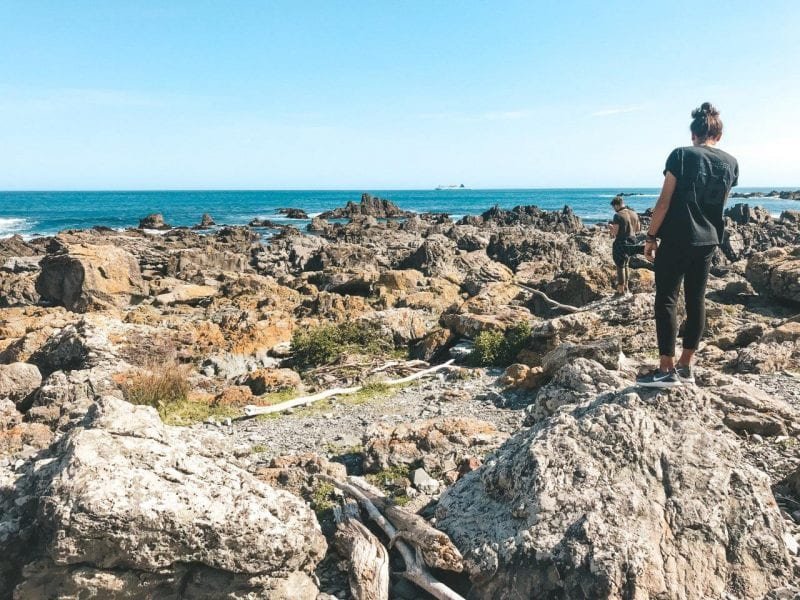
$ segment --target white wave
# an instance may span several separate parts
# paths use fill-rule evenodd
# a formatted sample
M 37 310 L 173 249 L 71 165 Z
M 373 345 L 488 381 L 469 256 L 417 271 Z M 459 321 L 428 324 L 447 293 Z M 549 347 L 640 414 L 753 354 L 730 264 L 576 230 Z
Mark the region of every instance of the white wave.
M 27 219 L 12 217 L 0 217 L 0 238 L 9 237 L 17 233 L 24 231 L 29 230 L 32 224 Z

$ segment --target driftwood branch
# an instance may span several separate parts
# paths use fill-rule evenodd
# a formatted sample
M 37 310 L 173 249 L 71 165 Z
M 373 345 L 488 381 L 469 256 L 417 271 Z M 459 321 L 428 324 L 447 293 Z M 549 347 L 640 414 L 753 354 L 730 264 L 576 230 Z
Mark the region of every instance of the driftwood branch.
M 464 568 L 462 555 L 447 535 L 443 532 L 433 527 L 423 518 L 396 505 L 379 490 L 361 478 L 357 477 L 348 477 L 349 482 L 360 489 L 364 494 L 390 521 L 398 529 L 394 541 L 402 539 L 411 544 L 420 551 L 424 561 L 429 567 L 456 572 L 461 572 Z
M 333 478 L 325 475 L 319 475 L 320 479 L 329 483 L 356 499 L 369 516 L 384 532 L 391 539 L 396 541 L 395 546 L 403 558 L 406 568 L 402 575 L 407 579 L 439 600 L 465 600 L 462 596 L 435 578 L 428 570 L 419 553 L 398 536 L 398 531 L 391 522 L 386 519 L 364 492 L 354 485 Z
M 334 507 L 334 518 L 337 524 L 334 543 L 339 554 L 348 559 L 349 569 L 349 581 L 351 592 L 355 600 L 389 600 L 389 558 L 387 550 L 379 540 L 359 519 L 358 505 L 352 500 L 348 500 L 343 507 Z
M 543 292 L 515 281 L 514 285 L 524 290 L 537 296 L 553 307 L 569 313 L 573 313 L 585 311 L 587 309 L 560 303 L 550 298 Z
M 345 388 L 335 388 L 318 393 L 313 395 L 297 398 L 269 406 L 260 406 L 248 405 L 244 407 L 245 418 L 247 418 L 259 415 L 281 412 L 296 407 L 308 405 L 318 401 L 334 396 L 354 394 L 362 390 L 364 386 L 356 386 Z M 390 386 L 403 384 L 429 375 L 450 367 L 454 361 L 450 360 L 445 363 L 423 370 L 408 376 L 396 379 L 386 379 L 378 382 Z

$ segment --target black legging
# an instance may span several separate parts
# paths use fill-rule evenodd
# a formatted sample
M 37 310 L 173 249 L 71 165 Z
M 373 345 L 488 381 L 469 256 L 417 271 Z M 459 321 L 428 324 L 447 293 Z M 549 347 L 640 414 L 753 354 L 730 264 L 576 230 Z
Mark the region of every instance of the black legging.
M 703 333 L 705 322 L 705 291 L 712 258 L 716 246 L 684 246 L 672 245 L 667 242 L 661 244 L 657 250 L 654 264 L 656 289 L 655 304 L 655 316 L 659 353 L 663 356 L 674 356 L 678 327 L 676 310 L 681 283 L 683 279 L 686 311 L 686 321 L 683 339 L 683 349 L 696 350 Z

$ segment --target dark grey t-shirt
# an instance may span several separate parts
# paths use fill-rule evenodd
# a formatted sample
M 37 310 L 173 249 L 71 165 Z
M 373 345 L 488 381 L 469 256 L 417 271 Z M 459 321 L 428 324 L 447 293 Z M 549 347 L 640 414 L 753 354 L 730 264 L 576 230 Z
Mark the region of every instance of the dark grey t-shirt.
M 728 153 L 714 147 L 704 146 L 678 147 L 668 156 L 664 173 L 670 172 L 677 178 L 677 185 L 665 218 L 658 232 L 658 236 L 665 242 L 696 246 L 720 244 L 723 238 L 724 228 L 723 210 L 730 189 L 738 184 L 739 167 L 736 159 Z

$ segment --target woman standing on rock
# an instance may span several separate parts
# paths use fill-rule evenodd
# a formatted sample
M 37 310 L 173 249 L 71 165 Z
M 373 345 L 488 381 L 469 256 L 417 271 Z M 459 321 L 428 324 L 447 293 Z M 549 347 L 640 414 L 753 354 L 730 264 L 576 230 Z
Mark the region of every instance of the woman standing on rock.
M 650 374 L 637 379 L 638 384 L 645 387 L 666 388 L 695 383 L 690 364 L 702 336 L 705 323 L 705 291 L 713 253 L 723 239 L 724 222 L 723 211 L 730 189 L 738 183 L 738 163 L 734 157 L 716 147 L 722 135 L 723 126 L 718 110 L 707 102 L 692 112 L 691 132 L 693 145 L 674 149 L 667 159 L 663 187 L 653 213 L 645 246 L 645 257 L 654 263 L 656 291 L 655 300 L 655 318 L 660 361 L 659 368 Z M 683 281 L 686 317 L 681 354 L 676 364 L 674 357 L 678 325 L 676 312 L 679 293 Z

